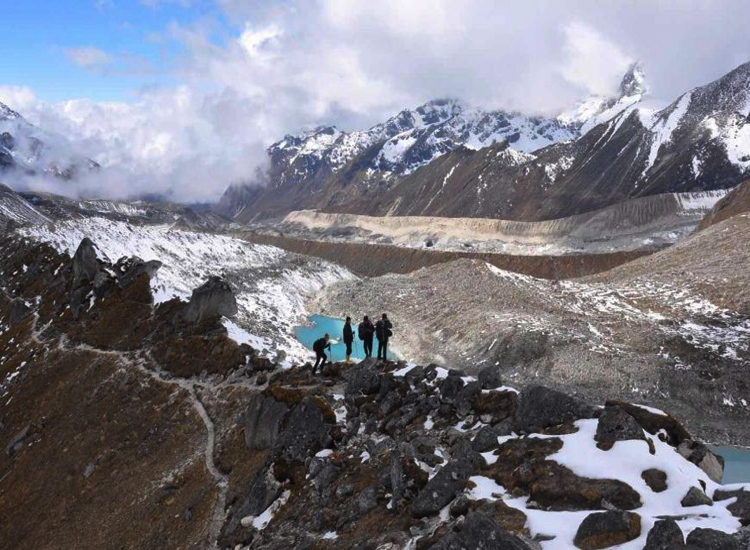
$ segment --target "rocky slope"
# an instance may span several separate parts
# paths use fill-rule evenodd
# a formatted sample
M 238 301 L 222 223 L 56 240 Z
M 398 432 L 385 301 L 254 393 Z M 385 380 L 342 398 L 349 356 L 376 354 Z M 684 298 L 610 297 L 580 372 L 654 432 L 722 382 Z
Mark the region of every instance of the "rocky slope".
M 553 118 L 502 111 L 488 111 L 469 107 L 459 101 L 449 99 L 432 101 L 413 109 L 409 109 L 365 131 L 346 133 L 331 127 L 323 127 L 285 138 L 269 147 L 270 169 L 250 184 L 230 187 L 219 204 L 219 212 L 243 223 L 256 219 L 273 217 L 304 207 L 331 205 L 358 199 L 368 200 L 394 185 L 398 178 L 408 175 L 446 154 L 458 149 L 477 150 L 496 143 L 503 143 L 511 147 L 510 154 L 519 162 L 533 158 L 529 153 L 556 143 L 569 141 L 579 137 L 598 124 L 637 103 L 646 91 L 640 66 L 635 65 L 625 74 L 617 97 L 591 97 L 572 111 Z M 266 188 L 258 189 L 259 183 Z
M 175 299 L 155 305 L 148 281 L 161 267 L 132 258 L 113 264 L 98 255 L 95 244 L 83 239 L 72 258 L 45 245 L 12 237 L 1 242 L 5 260 L 0 271 L 0 444 L 0 540 L 9 548 L 358 548 L 593 548 L 657 548 L 665 540 L 703 549 L 738 548 L 748 516 L 748 494 L 743 487 L 721 487 L 722 463 L 670 415 L 621 401 L 608 401 L 604 409 L 544 386 L 529 386 L 519 392 L 504 384 L 496 368 L 484 369 L 475 377 L 444 368 L 366 363 L 352 367 L 334 363 L 321 376 L 312 376 L 309 367 L 282 368 L 229 338 L 220 318 L 237 310 L 233 295 L 224 281 L 211 278 L 185 301 Z
M 737 215 L 750 211 L 750 179 L 734 189 L 726 196 L 721 199 L 704 218 L 698 226 L 698 230 L 702 230 L 731 217 Z
M 722 222 L 673 247 L 589 278 L 566 281 L 548 281 L 501 270 L 484 262 L 464 260 L 421 270 L 409 275 L 390 275 L 328 287 L 318 302 L 317 309 L 332 315 L 375 314 L 385 310 L 396 326 L 394 343 L 406 357 L 420 363 L 444 363 L 475 372 L 484 365 L 497 365 L 508 379 L 518 382 L 550 381 L 598 400 L 613 396 L 652 403 L 680 413 L 700 435 L 712 440 L 748 444 L 746 425 L 750 398 L 745 381 L 750 355 L 750 306 L 747 240 L 750 236 L 750 217 L 743 215 Z

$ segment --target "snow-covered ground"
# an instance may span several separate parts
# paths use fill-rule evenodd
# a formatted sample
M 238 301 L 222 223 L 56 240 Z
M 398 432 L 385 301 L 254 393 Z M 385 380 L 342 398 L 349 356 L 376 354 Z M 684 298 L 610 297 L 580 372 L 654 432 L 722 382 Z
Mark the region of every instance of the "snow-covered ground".
M 291 362 L 309 359 L 309 352 L 293 337 L 292 328 L 304 321 L 307 312 L 304 307 L 305 297 L 332 283 L 354 277 L 347 269 L 321 260 L 295 255 L 275 247 L 252 244 L 232 237 L 176 230 L 167 225 L 136 225 L 94 217 L 26 228 L 21 232 L 26 236 L 52 244 L 58 250 L 73 255 L 84 237 L 89 237 L 96 245 L 100 255 L 112 262 L 124 256 L 137 256 L 145 260 L 160 260 L 163 264 L 151 281 L 156 303 L 174 298 L 189 299 L 193 289 L 199 286 L 211 275 L 221 275 L 231 283 L 237 295 L 239 311 L 236 319 L 226 321 L 225 325 L 234 339 L 271 352 L 283 350 Z

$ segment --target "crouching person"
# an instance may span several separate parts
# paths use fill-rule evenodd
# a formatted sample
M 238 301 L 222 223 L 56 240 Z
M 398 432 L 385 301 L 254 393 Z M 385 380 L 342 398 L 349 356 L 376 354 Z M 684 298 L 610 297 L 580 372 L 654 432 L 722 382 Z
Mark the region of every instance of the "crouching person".
M 316 361 L 312 371 L 314 375 L 319 365 L 320 364 L 321 373 L 328 357 L 325 352 L 326 349 L 330 350 L 331 348 L 329 334 L 326 333 L 323 338 L 316 340 L 313 345 L 313 350 L 316 355 Z

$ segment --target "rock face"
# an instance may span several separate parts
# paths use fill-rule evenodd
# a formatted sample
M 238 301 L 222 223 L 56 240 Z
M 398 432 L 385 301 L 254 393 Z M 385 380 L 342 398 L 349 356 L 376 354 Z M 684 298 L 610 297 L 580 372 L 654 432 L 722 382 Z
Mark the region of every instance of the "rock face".
M 161 261 L 153 260 L 147 262 L 137 257 L 132 257 L 128 258 L 122 258 L 115 264 L 114 268 L 117 274 L 118 287 L 125 288 L 134 282 L 136 278 L 145 273 L 149 278 L 153 277 L 158 270 L 162 265 Z
M 435 514 L 452 501 L 458 492 L 462 490 L 473 470 L 469 460 L 457 460 L 450 462 L 439 471 L 418 494 L 412 506 L 412 514 L 415 518 L 419 518 Z
M 641 533 L 641 518 L 637 513 L 609 511 L 607 512 L 593 513 L 586 517 L 579 527 L 574 540 L 575 546 L 583 550 L 596 550 L 621 544 L 638 538 Z
M 520 430 L 528 433 L 537 432 L 543 429 L 586 418 L 593 418 L 595 411 L 593 407 L 565 393 L 542 386 L 531 386 L 523 389 L 519 397 L 519 402 L 517 414 L 517 425 Z
M 73 283 L 74 289 L 85 282 L 93 283 L 100 270 L 99 262 L 94 244 L 90 239 L 86 237 L 81 242 L 73 257 Z
M 649 532 L 644 550 L 667 550 L 671 545 L 682 546 L 684 543 L 684 536 L 681 529 L 674 519 L 663 519 L 657 521 Z
M 692 440 L 688 440 L 681 442 L 677 449 L 680 454 L 688 460 L 699 467 L 715 482 L 720 483 L 723 477 L 724 469 L 724 462 L 723 458 L 711 452 L 705 444 Z
M 232 317 L 237 314 L 238 309 L 236 299 L 229 284 L 218 276 L 211 276 L 204 284 L 194 290 L 185 313 L 185 319 L 190 322 L 199 322 L 209 316 L 217 314 L 227 317 Z
M 605 407 L 599 419 L 595 438 L 598 444 L 598 447 L 604 450 L 608 450 L 612 448 L 617 441 L 636 440 L 645 440 L 643 430 L 636 420 L 622 408 L 615 405 Z

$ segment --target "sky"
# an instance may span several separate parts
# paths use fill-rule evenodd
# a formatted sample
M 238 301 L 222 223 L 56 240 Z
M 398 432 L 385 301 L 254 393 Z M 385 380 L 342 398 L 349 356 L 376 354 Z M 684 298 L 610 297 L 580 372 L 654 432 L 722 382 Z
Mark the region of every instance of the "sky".
M 745 1 L 678 0 L 531 0 L 280 0 L 25 0 L 21 3 L 5 0 L 0 11 L 0 99 L 39 127 L 66 137 L 73 148 L 104 166 L 93 181 L 54 184 L 54 191 L 120 198 L 159 193 L 180 201 L 216 201 L 228 184 L 249 181 L 265 160 L 265 148 L 284 135 L 321 124 L 333 124 L 345 130 L 366 128 L 404 109 L 439 97 L 456 97 L 476 106 L 555 115 L 590 95 L 613 94 L 625 69 L 634 61 L 642 62 L 653 101 L 667 104 L 688 89 L 709 82 L 750 59 L 750 3 Z

